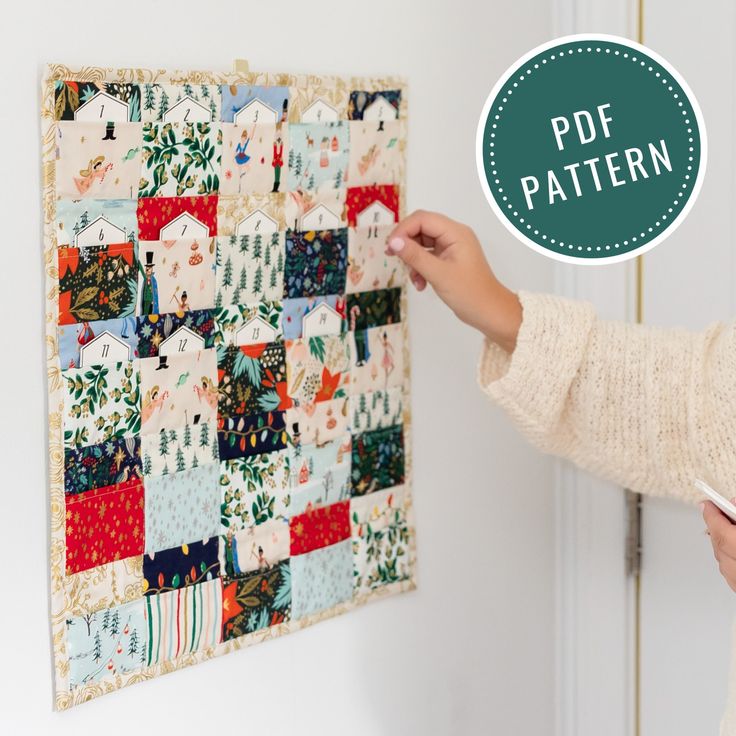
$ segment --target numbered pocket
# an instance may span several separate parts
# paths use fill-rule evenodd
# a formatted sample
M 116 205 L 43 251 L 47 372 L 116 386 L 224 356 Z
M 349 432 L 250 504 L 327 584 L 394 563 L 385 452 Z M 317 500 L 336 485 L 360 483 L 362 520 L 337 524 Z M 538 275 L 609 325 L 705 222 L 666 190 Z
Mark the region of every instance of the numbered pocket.
M 350 143 L 349 180 L 352 187 L 380 184 L 398 184 L 401 178 L 403 157 L 400 147 L 401 133 L 401 123 L 397 120 L 363 120 L 350 121 Z
M 284 278 L 285 256 L 283 232 L 244 234 L 218 238 L 217 244 L 216 295 L 216 306 L 221 307 L 234 304 L 246 304 L 260 301 L 273 301 L 281 299 L 284 291 Z
M 141 163 L 142 132 L 140 123 L 116 122 L 72 122 L 60 121 L 57 125 L 56 193 L 58 198 L 81 199 L 133 199 L 137 198 Z
M 203 422 L 216 418 L 218 401 L 217 356 L 213 348 L 199 351 L 178 353 L 140 360 L 141 388 L 141 434 L 154 434 L 164 430 L 175 430 L 188 424 Z
M 222 124 L 222 171 L 221 194 L 226 195 L 264 194 L 285 191 L 286 163 L 289 152 L 289 126 L 265 122 L 264 123 Z
M 141 316 L 136 319 L 137 348 L 140 357 L 170 356 L 175 354 L 206 349 L 214 346 L 215 323 L 212 310 L 198 310 Z
M 138 196 L 144 198 L 177 196 L 210 195 L 218 193 L 220 189 L 221 133 L 219 123 L 201 122 L 161 122 L 142 124 L 142 147 L 140 176 L 138 186 Z
M 207 309 L 214 307 L 214 281 L 215 239 L 206 237 L 193 239 L 141 243 L 139 249 L 139 268 L 136 313 L 143 316 Z
M 263 301 L 248 305 L 233 305 L 219 308 L 214 311 L 215 323 L 214 344 L 219 347 L 254 345 L 267 342 L 273 342 L 282 338 L 282 320 L 283 304 L 279 301 Z
M 179 239 L 200 239 L 217 236 L 217 213 L 218 197 L 214 195 L 204 196 L 162 197 L 138 198 L 137 219 L 139 239 L 143 241 L 171 241 Z
M 137 297 L 137 265 L 133 243 L 125 243 L 84 248 L 70 247 L 58 248 L 56 252 L 59 272 L 59 324 L 65 325 L 124 317 L 133 314 Z
M 345 331 L 345 323 L 346 308 L 345 297 L 338 295 L 306 297 L 285 300 L 283 317 L 284 337 L 288 339 L 308 338 L 329 335 L 339 335 Z

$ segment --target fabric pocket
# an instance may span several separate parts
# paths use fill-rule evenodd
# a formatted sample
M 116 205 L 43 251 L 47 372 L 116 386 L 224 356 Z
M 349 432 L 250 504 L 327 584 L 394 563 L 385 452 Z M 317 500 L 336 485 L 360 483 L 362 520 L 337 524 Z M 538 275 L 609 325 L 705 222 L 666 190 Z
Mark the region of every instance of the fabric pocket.
M 363 186 L 379 184 L 398 184 L 401 178 L 403 158 L 400 148 L 401 124 L 398 120 L 385 120 L 379 121 L 373 120 L 356 120 L 349 123 L 350 137 L 349 179 L 351 186 Z
M 220 570 L 218 554 L 218 538 L 214 536 L 210 538 L 143 555 L 144 594 L 148 596 L 180 589 L 205 581 L 209 581 L 220 576 Z
M 165 475 L 147 477 L 145 483 L 145 548 L 147 553 L 153 553 L 197 540 L 207 539 L 217 534 L 220 527 L 220 508 L 219 465 L 215 462 L 188 470 Z
M 148 640 L 148 629 L 146 625 L 143 599 L 134 601 L 83 616 L 68 618 L 66 626 L 66 646 L 69 659 L 69 682 L 72 689 L 108 678 L 131 673 L 141 669 L 146 665 Z
M 137 361 L 66 370 L 62 372 L 64 403 L 64 445 L 69 448 L 79 448 L 109 440 L 131 438 L 141 431 L 140 374 Z
M 287 519 L 291 509 L 290 480 L 290 463 L 289 452 L 286 449 L 223 461 L 220 466 L 221 513 L 221 527 L 224 532 L 261 524 L 273 519 Z
M 229 529 L 227 533 L 219 538 L 219 557 L 221 574 L 228 578 L 235 578 L 258 570 L 265 571 L 277 565 L 280 561 L 289 557 L 289 527 L 286 521 L 275 520 L 240 530 Z
M 287 396 L 286 367 L 286 355 L 283 341 L 237 347 L 234 346 L 218 350 L 219 403 L 218 408 L 219 416 L 225 418 L 235 415 L 286 410 L 291 403 Z
M 228 460 L 256 455 L 283 449 L 287 446 L 288 437 L 285 428 L 285 412 L 274 411 L 250 415 L 237 415 L 227 418 L 218 419 L 218 432 L 219 452 L 221 460 Z
M 335 544 L 350 537 L 350 501 L 343 501 L 326 506 L 320 507 L 292 516 L 289 523 L 290 529 L 290 552 L 292 556 L 304 554 L 320 548 Z
M 403 425 L 365 432 L 353 437 L 351 475 L 353 496 L 360 496 L 404 483 L 405 477 L 405 466 Z
M 293 599 L 292 606 L 292 619 L 298 619 L 332 607 L 351 598 L 353 593 L 353 568 L 351 546 L 351 540 L 347 540 L 291 558 Z
M 58 121 L 57 128 L 56 194 L 58 198 L 79 199 L 136 199 L 141 170 L 142 127 L 140 123 L 124 122 L 106 122 Z
M 409 530 L 403 505 L 404 487 L 396 487 L 351 500 L 351 513 L 354 573 L 354 589 L 356 595 L 367 593 L 378 587 L 406 579 L 410 576 L 409 559 Z
M 140 359 L 141 389 L 141 432 L 145 434 L 157 434 L 164 430 L 177 430 L 191 423 L 206 422 L 216 417 L 218 404 L 217 355 L 213 348 L 191 352 L 175 353 L 170 356 Z
M 220 188 L 220 169 L 222 141 L 219 122 L 149 122 L 142 125 L 141 167 L 137 193 L 140 198 L 173 197 L 216 194 Z
M 142 554 L 144 550 L 144 489 L 140 480 L 136 479 L 121 484 L 94 489 L 80 494 L 66 496 L 66 574 L 70 575 L 110 562 Z
M 126 317 L 133 314 L 137 297 L 137 285 L 136 276 L 137 264 L 133 242 L 94 246 L 86 248 L 68 247 L 56 249 L 59 274 L 59 325 L 65 325 Z
M 149 633 L 146 660 L 148 666 L 162 662 L 174 660 L 178 657 L 212 647 L 220 643 L 222 631 L 222 583 L 218 578 L 164 593 L 145 597 L 145 619 Z
M 163 314 L 153 314 L 137 317 L 135 328 L 138 340 L 137 347 L 139 357 L 148 357 L 167 356 L 211 348 L 214 344 L 214 313 L 208 309 L 189 310 Z
M 223 640 L 227 641 L 272 626 L 278 625 L 289 620 L 291 616 L 292 594 L 291 561 L 287 559 L 268 570 L 254 572 L 229 582 L 224 581 L 223 590 Z
M 350 410 L 351 430 L 356 433 L 389 427 L 403 423 L 403 390 L 400 385 L 386 390 L 379 390 L 358 394 L 351 394 L 350 399 Z
M 286 424 L 292 444 L 322 444 L 343 436 L 349 430 L 348 398 L 344 396 L 339 398 L 291 407 L 286 412 Z
M 347 265 L 347 228 L 329 230 L 298 232 L 288 231 L 286 235 L 285 250 L 284 287 L 283 297 L 288 299 L 306 297 L 324 296 L 345 293 Z

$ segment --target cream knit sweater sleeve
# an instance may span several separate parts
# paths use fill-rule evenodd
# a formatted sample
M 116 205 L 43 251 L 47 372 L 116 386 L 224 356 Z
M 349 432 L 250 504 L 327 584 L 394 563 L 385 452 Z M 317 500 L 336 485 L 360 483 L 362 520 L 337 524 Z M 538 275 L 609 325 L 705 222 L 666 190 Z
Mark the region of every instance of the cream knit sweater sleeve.
M 478 381 L 483 391 L 509 414 L 521 431 L 543 451 L 565 457 L 587 470 L 639 492 L 697 500 L 701 498 L 692 486 L 693 477 L 703 477 L 728 496 L 736 495 L 736 326 L 715 324 L 700 334 L 598 320 L 591 305 L 553 296 L 521 292 L 523 318 L 514 353 L 509 355 L 490 341 L 485 342 L 478 367 Z

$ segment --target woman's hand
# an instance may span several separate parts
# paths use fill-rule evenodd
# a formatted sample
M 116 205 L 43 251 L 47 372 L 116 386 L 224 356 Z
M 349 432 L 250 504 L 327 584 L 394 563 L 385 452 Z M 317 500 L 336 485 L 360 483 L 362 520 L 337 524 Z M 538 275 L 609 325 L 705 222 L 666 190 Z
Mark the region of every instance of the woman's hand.
M 396 255 L 409 265 L 411 280 L 420 292 L 429 283 L 440 297 L 463 322 L 477 329 L 508 352 L 513 352 L 522 318 L 522 309 L 517 295 L 500 283 L 493 273 L 484 255 L 480 244 L 472 229 L 440 214 L 418 210 L 400 222 L 388 238 L 388 252 Z
M 736 593 L 736 525 L 710 501 L 706 501 L 701 504 L 703 516 L 712 545 L 715 557 L 719 564 L 719 570 L 731 589 Z

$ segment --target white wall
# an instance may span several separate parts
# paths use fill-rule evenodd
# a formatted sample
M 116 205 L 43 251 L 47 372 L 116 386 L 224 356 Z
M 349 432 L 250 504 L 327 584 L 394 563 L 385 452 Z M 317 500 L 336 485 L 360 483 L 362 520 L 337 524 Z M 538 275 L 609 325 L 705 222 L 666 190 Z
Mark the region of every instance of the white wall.
M 553 715 L 552 473 L 550 461 L 530 450 L 473 385 L 479 339 L 429 295 L 411 297 L 414 364 L 415 480 L 419 557 L 419 589 L 290 636 L 110 695 L 63 714 L 52 714 L 47 609 L 47 525 L 44 369 L 39 188 L 38 97 L 42 62 L 55 61 L 73 65 L 229 68 L 234 56 L 249 58 L 252 68 L 350 74 L 401 73 L 410 81 L 409 206 L 439 209 L 471 223 L 482 236 L 500 274 L 516 287 L 551 289 L 551 263 L 512 241 L 489 211 L 477 181 L 474 152 L 475 126 L 486 94 L 509 62 L 550 36 L 548 0 L 497 0 L 485 3 L 421 0 L 237 2 L 45 2 L 24 0 L 4 9 L 6 35 L 2 47 L 2 175 L 0 181 L 6 260 L 0 272 L 0 291 L 6 330 L 0 434 L 4 486 L 0 498 L 0 546 L 3 572 L 0 614 L 1 677 L 0 728 L 14 726 L 24 733 L 78 734 L 104 728 L 109 735 L 172 726 L 189 733 L 235 725 L 250 733 L 405 734 L 551 734 Z

